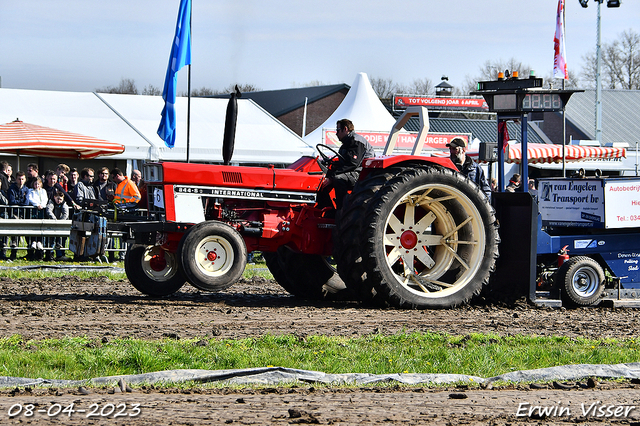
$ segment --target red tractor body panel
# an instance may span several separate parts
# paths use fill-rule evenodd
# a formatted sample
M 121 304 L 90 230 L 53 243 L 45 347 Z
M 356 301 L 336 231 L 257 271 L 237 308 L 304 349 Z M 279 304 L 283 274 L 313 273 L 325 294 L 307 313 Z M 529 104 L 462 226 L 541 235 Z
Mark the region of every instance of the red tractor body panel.
M 230 188 L 275 189 L 282 191 L 293 191 L 316 192 L 322 178 L 321 170 L 317 165 L 315 159 L 308 157 L 303 157 L 287 169 L 277 169 L 273 167 L 246 167 L 166 162 L 162 163 L 164 184 L 211 185 L 222 186 Z
M 149 165 L 162 172 L 156 174 L 156 181 L 148 182 L 150 198 L 154 196 L 154 190 L 162 190 L 164 220 L 172 222 L 196 222 L 183 219 L 180 213 L 180 202 L 192 205 L 194 196 L 202 202 L 194 202 L 197 206 L 202 205 L 204 220 L 217 220 L 229 224 L 241 233 L 249 251 L 258 250 L 272 252 L 284 244 L 296 251 L 314 254 L 331 254 L 331 232 L 334 222 L 332 218 L 324 217 L 327 209 L 314 208 L 315 196 L 323 177 L 322 172 L 315 159 L 310 157 L 303 157 L 285 169 L 277 169 L 272 166 L 262 167 L 246 167 L 167 162 Z M 175 240 L 174 236 L 164 236 L 165 241 Z
M 242 235 L 249 252 L 256 251 L 275 252 L 280 246 L 287 246 L 295 251 L 310 254 L 330 255 L 332 250 L 332 238 L 331 231 L 335 223 L 332 215 L 326 215 L 330 209 L 320 209 L 315 206 L 315 197 L 323 178 L 322 171 L 313 157 L 303 157 L 287 168 L 279 169 L 272 166 L 260 167 L 247 167 L 168 162 L 150 165 L 160 172 L 155 175 L 156 179 L 148 182 L 149 197 L 153 197 L 154 190 L 159 189 L 163 192 L 164 218 L 168 222 L 197 223 L 204 220 L 215 220 L 227 223 Z M 429 163 L 456 170 L 450 159 L 442 157 L 420 157 L 408 155 L 373 157 L 364 161 L 362 178 L 375 169 L 382 169 L 401 164 Z M 179 240 L 178 236 L 168 235 L 161 238 L 167 242 Z M 203 212 L 199 219 L 193 219 L 195 211 L 201 207 Z M 148 201 L 151 207 L 153 198 Z

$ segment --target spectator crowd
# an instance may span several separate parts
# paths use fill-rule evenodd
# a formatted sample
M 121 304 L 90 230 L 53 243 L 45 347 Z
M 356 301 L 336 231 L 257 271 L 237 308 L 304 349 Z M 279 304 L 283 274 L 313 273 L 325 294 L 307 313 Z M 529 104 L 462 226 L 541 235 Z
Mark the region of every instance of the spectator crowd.
M 81 209 L 84 200 L 100 200 L 110 202 L 119 208 L 135 208 L 141 200 L 140 188 L 144 185 L 140 171 L 134 169 L 130 179 L 118 168 L 110 169 L 102 166 L 97 177 L 93 168 L 85 168 L 79 171 L 62 163 L 57 165 L 56 170 L 48 170 L 40 174 L 36 163 L 28 163 L 25 171 L 17 171 L 14 176 L 11 163 L 0 161 L 0 209 L 5 206 L 16 207 L 32 207 L 14 210 L 18 213 L 7 214 L 8 209 L 1 210 L 3 218 L 65 220 L 70 219 L 74 211 Z M 65 254 L 66 237 L 56 237 L 45 247 L 40 237 L 26 237 L 27 251 L 26 260 L 65 261 L 71 260 Z M 15 260 L 17 256 L 18 237 L 6 237 L 0 237 L 0 260 Z M 10 255 L 7 257 L 7 247 L 10 247 Z

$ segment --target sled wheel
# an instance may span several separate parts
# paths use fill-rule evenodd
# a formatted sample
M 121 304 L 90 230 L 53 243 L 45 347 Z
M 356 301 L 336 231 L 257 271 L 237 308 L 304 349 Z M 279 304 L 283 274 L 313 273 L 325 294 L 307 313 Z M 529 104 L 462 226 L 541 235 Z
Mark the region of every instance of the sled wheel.
M 224 290 L 236 282 L 243 274 L 247 261 L 247 250 L 243 239 L 237 231 L 224 223 L 213 221 L 205 221 L 194 226 L 185 234 L 180 242 L 178 251 L 187 281 L 200 290 L 214 292 Z
M 274 253 L 263 253 L 267 266 L 278 283 L 288 292 L 300 298 L 315 300 L 333 300 L 337 298 L 337 294 L 346 289 L 345 285 L 330 262 L 324 256 L 305 254 L 295 252 L 283 245 Z
M 177 254 L 166 251 L 159 246 L 134 245 L 129 248 L 126 254 L 124 264 L 126 275 L 133 286 L 142 293 L 152 296 L 166 296 L 174 293 L 180 289 L 186 281 L 184 275 L 180 269 Z
M 557 272 L 564 298 L 569 303 L 580 306 L 584 306 L 596 304 L 600 299 L 604 290 L 604 282 L 605 276 L 602 267 L 594 259 L 584 256 L 576 256 L 565 261 Z
M 485 195 L 476 184 L 457 172 L 434 166 L 415 165 L 401 170 L 377 191 L 373 200 L 367 204 L 361 240 L 361 253 L 366 256 L 364 269 L 368 279 L 378 293 L 394 306 L 416 308 L 446 308 L 463 304 L 479 293 L 488 282 L 490 273 L 494 270 L 499 240 L 494 212 Z

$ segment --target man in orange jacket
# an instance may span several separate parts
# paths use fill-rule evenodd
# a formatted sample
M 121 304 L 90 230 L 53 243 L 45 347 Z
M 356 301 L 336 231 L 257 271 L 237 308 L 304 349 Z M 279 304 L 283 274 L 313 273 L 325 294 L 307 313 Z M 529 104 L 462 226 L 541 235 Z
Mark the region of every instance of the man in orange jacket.
M 117 185 L 113 201 L 118 207 L 127 208 L 135 207 L 141 199 L 141 196 L 136 184 L 126 177 L 120 169 L 115 168 L 111 170 L 111 178 Z

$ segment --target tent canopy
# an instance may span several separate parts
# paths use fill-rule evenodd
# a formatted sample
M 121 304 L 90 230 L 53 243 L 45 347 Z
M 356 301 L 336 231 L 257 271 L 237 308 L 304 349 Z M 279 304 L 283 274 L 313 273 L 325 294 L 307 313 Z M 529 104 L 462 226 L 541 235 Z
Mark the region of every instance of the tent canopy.
M 23 121 L 16 120 L 0 126 L 0 152 L 7 152 L 26 155 L 45 156 L 60 158 L 68 158 L 89 159 L 107 155 L 121 154 L 125 149 L 123 145 L 92 137 L 22 122 Z
M 319 143 L 324 143 L 323 134 L 323 129 L 330 129 L 335 130 L 335 125 L 338 120 L 346 118 L 352 121 L 354 124 L 356 132 L 361 131 L 384 132 L 389 133 L 396 121 L 384 106 L 374 91 L 366 73 L 361 72 L 356 77 L 354 82 L 346 96 L 332 115 L 320 126 L 304 137 L 304 141 L 314 146 Z
M 626 148 L 608 147 L 599 147 L 572 145 L 565 145 L 565 160 L 569 162 L 584 161 L 598 159 L 607 159 L 626 158 Z M 531 143 L 527 145 L 527 155 L 529 164 L 547 163 L 562 163 L 562 145 L 556 144 L 543 144 Z M 522 155 L 522 151 L 521 144 L 517 143 L 508 145 L 508 156 L 504 159 L 508 163 L 513 163 L 520 164 Z M 478 151 L 466 153 L 471 157 L 477 159 L 478 157 Z
M 19 117 L 22 121 L 69 132 L 85 135 L 90 135 L 96 138 L 120 144 L 125 146 L 125 151 L 109 158 L 118 159 L 148 159 L 151 145 L 141 137 L 120 117 L 93 93 L 89 93 L 12 89 L 0 89 L 0 123 L 10 122 Z
M 160 96 L 84 93 L 0 88 L 0 123 L 10 122 L 18 117 L 23 121 L 74 133 L 93 136 L 100 139 L 125 145 L 124 152 L 109 157 L 114 159 L 186 161 L 187 110 L 187 98 L 179 97 L 176 102 L 177 120 L 177 133 L 175 149 L 168 149 L 157 133 L 164 102 Z M 313 149 L 298 136 L 251 100 L 239 99 L 235 151 L 231 162 L 291 164 L 303 155 L 312 155 Z M 197 162 L 211 162 L 222 161 L 222 145 L 227 99 L 193 98 L 191 104 L 190 160 Z
M 301 138 L 251 100 L 239 98 L 235 146 L 232 162 L 261 163 L 293 163 L 303 155 L 311 155 L 314 151 Z M 187 137 L 187 98 L 177 97 L 175 106 L 177 119 L 175 147 L 171 149 L 165 146 L 164 142 L 157 134 L 164 102 L 160 96 L 119 95 L 115 94 L 98 94 L 104 101 L 120 114 L 139 132 L 155 144 L 155 155 L 160 159 L 170 161 L 186 161 Z M 192 162 L 222 161 L 222 146 L 227 105 L 228 99 L 210 98 L 191 98 L 191 116 L 189 156 Z

